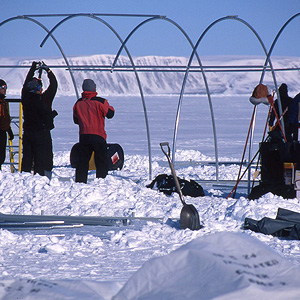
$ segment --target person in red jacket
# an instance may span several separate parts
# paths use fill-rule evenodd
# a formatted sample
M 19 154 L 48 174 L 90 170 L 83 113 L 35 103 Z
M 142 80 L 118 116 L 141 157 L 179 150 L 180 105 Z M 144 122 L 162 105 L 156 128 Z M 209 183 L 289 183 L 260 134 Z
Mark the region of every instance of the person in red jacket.
M 108 101 L 105 98 L 97 97 L 96 86 L 94 81 L 90 79 L 84 79 L 82 86 L 83 92 L 81 98 L 77 100 L 73 108 L 73 117 L 74 123 L 79 125 L 79 155 L 80 159 L 76 167 L 75 176 L 75 181 L 80 182 L 87 183 L 87 179 L 89 166 L 89 161 L 93 151 L 95 152 L 96 178 L 105 178 L 108 172 L 107 145 L 106 141 L 107 135 L 105 129 L 105 117 L 109 119 L 113 117 L 115 112 L 113 107 L 109 105 Z
M 8 104 L 6 100 L 5 101 L 7 86 L 6 82 L 2 79 L 0 79 L 0 169 L 1 171 L 1 167 L 5 160 L 6 156 L 7 134 L 8 132 L 9 140 L 13 140 L 14 136 L 10 124 L 11 124 L 11 120 L 8 109 Z

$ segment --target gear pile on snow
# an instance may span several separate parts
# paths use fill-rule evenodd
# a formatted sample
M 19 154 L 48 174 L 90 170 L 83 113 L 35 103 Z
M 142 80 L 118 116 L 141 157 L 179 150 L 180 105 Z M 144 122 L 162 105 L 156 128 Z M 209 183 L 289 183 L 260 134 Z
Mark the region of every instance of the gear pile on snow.
M 270 104 L 268 119 L 269 127 L 268 137 L 260 144 L 258 152 L 261 165 L 261 178 L 258 186 L 253 187 L 247 199 L 256 199 L 269 192 L 282 197 L 291 199 L 296 197 L 295 182 L 296 172 L 300 172 L 300 145 L 298 139 L 293 137 L 294 132 L 289 121 L 291 113 L 294 113 L 293 109 L 289 110 L 289 106 L 292 100 L 287 94 L 287 85 L 284 83 L 280 86 L 279 91 L 281 100 L 287 99 L 282 107 L 282 115 L 279 115 L 278 102 L 273 100 L 274 95 L 271 94 L 266 85 L 260 84 L 256 86 L 250 98 L 251 103 L 255 105 L 262 103 L 266 104 Z M 277 121 L 273 127 L 275 117 Z M 296 112 L 296 118 L 298 118 L 298 112 Z M 285 126 L 281 125 L 282 120 Z
M 156 189 L 166 194 L 166 195 L 170 195 L 174 192 L 177 192 L 176 186 L 174 181 L 174 177 L 171 175 L 163 174 L 159 174 L 147 187 L 152 189 Z M 205 195 L 202 187 L 196 181 L 192 180 L 189 181 L 181 178 L 177 177 L 178 178 L 181 189 L 184 196 L 198 197 L 203 196 Z
M 260 144 L 261 174 L 260 184 L 254 187 L 248 196 L 250 200 L 256 199 L 269 192 L 287 199 L 291 199 L 296 197 L 296 192 L 294 188 L 292 171 L 293 173 L 300 165 L 300 146 L 298 142 L 289 142 L 285 143 L 271 134 L 269 141 Z
M 244 229 L 250 229 L 250 230 L 268 235 L 272 235 L 276 237 L 282 237 L 287 239 L 300 240 L 300 213 L 281 208 L 278 208 L 277 215 L 275 219 L 270 219 L 272 218 L 265 217 L 258 221 L 250 218 L 245 218 L 244 225 Z

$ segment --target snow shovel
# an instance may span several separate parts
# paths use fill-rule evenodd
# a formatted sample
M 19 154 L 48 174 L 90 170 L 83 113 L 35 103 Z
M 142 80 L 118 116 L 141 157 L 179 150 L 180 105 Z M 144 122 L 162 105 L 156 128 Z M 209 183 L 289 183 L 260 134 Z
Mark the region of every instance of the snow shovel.
M 201 229 L 199 216 L 198 212 L 195 207 L 191 204 L 187 204 L 184 200 L 182 191 L 177 177 L 175 171 L 173 164 L 170 157 L 170 149 L 168 141 L 163 143 L 160 143 L 160 146 L 167 159 L 171 169 L 172 174 L 174 179 L 175 185 L 180 197 L 180 199 L 183 205 L 183 207 L 180 214 L 180 229 L 184 229 L 188 228 L 192 230 L 197 230 Z M 167 147 L 168 151 L 165 150 L 164 147 Z

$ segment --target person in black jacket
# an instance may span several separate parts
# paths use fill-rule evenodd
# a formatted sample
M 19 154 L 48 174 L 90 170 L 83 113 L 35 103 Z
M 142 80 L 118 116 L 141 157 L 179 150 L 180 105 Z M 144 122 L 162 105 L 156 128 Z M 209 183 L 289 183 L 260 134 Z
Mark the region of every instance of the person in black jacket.
M 23 86 L 22 93 L 23 117 L 24 117 L 23 128 L 24 132 L 23 137 L 23 146 L 22 171 L 27 172 L 31 172 L 33 165 L 34 174 L 38 173 L 51 179 L 51 173 L 53 166 L 53 159 L 52 140 L 50 130 L 54 129 L 54 124 L 53 119 L 57 114 L 56 110 L 52 110 L 52 105 L 57 89 L 57 81 L 54 74 L 52 72 L 44 63 L 39 63 L 34 61 L 28 73 Z M 34 73 L 38 70 L 46 70 L 50 83 L 46 91 L 43 93 L 42 83 L 41 79 L 34 77 Z
M 293 142 L 294 141 L 298 141 L 298 137 L 299 121 L 299 109 L 300 97 L 300 93 L 298 93 L 293 99 L 289 107 L 289 113 L 288 118 L 289 116 L 289 132 L 292 137 Z
M 286 139 L 291 142 L 291 135 L 289 125 L 289 120 L 288 116 L 289 114 L 288 110 L 290 105 L 293 100 L 292 98 L 288 96 L 288 88 L 286 84 L 282 83 L 279 88 L 279 92 L 282 110 L 282 113 L 284 124 Z M 278 123 L 276 126 L 277 121 L 278 120 L 275 120 L 275 115 L 274 111 L 272 109 L 269 120 L 270 132 L 274 129 L 271 127 L 276 125 L 275 130 L 278 131 L 280 130 L 280 126 L 278 126 Z M 279 113 L 278 104 L 278 100 L 275 100 L 274 105 L 277 114 L 279 118 L 281 117 Z M 276 121 L 274 125 L 274 120 Z

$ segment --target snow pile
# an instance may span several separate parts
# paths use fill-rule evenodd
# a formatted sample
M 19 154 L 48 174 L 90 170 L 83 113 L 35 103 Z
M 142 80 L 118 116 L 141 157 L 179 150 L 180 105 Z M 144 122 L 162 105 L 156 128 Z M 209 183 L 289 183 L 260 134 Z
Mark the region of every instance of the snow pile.
M 224 187 L 214 187 L 204 186 L 206 196 L 197 198 L 185 197 L 186 202 L 195 206 L 199 213 L 201 224 L 205 226 L 200 231 L 180 230 L 178 221 L 182 205 L 177 194 L 169 196 L 146 187 L 149 182 L 147 178 L 147 157 L 126 155 L 124 168 L 120 171 L 112 171 L 104 180 L 95 178 L 95 171 L 90 171 L 88 184 L 74 183 L 74 171 L 68 163 L 69 153 L 65 152 L 55 156 L 55 167 L 52 180 L 37 175 L 10 173 L 8 168 L 1 172 L 0 211 L 6 214 L 17 214 L 38 215 L 42 212 L 47 215 L 100 216 L 129 216 L 133 213 L 138 217 L 162 218 L 162 221 L 134 221 L 126 226 L 120 224 L 112 227 L 88 226 L 77 228 L 46 228 L 10 230 L 0 229 L 0 280 L 2 287 L 3 299 L 10 299 L 10 295 L 30 295 L 30 299 L 41 299 L 40 293 L 44 293 L 42 299 L 64 299 L 68 293 L 71 299 L 83 299 L 85 293 L 94 295 L 87 298 L 109 299 L 118 292 L 131 277 L 140 269 L 149 259 L 162 257 L 162 262 L 157 261 L 157 268 L 163 270 L 165 266 L 164 257 L 177 249 L 181 246 L 195 240 L 196 245 L 191 244 L 191 249 L 200 248 L 207 244 L 212 234 L 222 232 L 233 232 L 255 237 L 268 246 L 259 251 L 263 255 L 268 255 L 269 247 L 296 265 L 300 265 L 300 249 L 298 241 L 288 241 L 241 229 L 246 216 L 257 220 L 265 216 L 275 218 L 278 206 L 300 212 L 300 204 L 297 198 L 286 200 L 268 193 L 256 201 L 248 201 L 243 193 L 238 192 L 238 199 L 225 199 L 230 191 Z M 237 245 L 237 237 L 227 238 L 232 242 L 225 243 L 221 237 L 216 247 L 213 241 L 211 247 L 223 255 L 228 250 L 241 254 L 248 247 L 234 249 Z M 205 177 L 209 168 L 213 173 L 214 166 L 199 166 L 195 169 L 198 176 Z M 174 269 L 172 277 L 180 288 L 180 279 L 186 277 Z M 154 173 L 170 173 L 168 169 L 155 163 Z M 232 178 L 233 167 L 223 167 L 224 176 Z M 189 167 L 179 169 L 181 175 L 189 174 Z M 193 272 L 197 271 L 197 278 L 203 273 L 196 268 Z M 196 262 L 192 259 L 192 266 L 196 267 Z M 220 295 L 224 292 L 220 283 Z M 238 281 L 229 286 L 236 287 Z M 31 292 L 36 290 L 40 292 L 35 294 Z M 197 293 L 201 292 L 197 286 Z M 56 166 L 59 161 L 62 165 Z M 195 260 L 199 259 L 196 253 Z
M 194 299 L 293 299 L 299 299 L 300 295 L 299 282 L 300 269 L 281 257 L 276 253 L 257 240 L 246 235 L 227 232 L 224 232 L 195 239 L 166 256 L 150 260 L 138 271 L 133 275 L 113 300 L 136 299 L 143 299 L 154 300 L 159 298 L 167 300 Z
M 146 299 L 151 300 L 162 299 L 166 300 L 197 299 L 272 299 L 299 299 L 300 295 L 299 282 L 300 268 L 288 261 L 256 239 L 241 233 L 222 232 L 197 238 L 167 255 L 149 260 L 130 278 L 124 286 L 117 282 L 99 282 L 83 280 L 77 281 L 26 280 L 22 279 L 12 280 L 5 280 L 1 282 L 0 291 L 1 299 L 29 299 L 33 300 L 44 299 L 54 299 L 58 300 L 71 299 L 86 299 L 141 300 Z
M 281 239 L 242 229 L 246 217 L 258 220 L 264 217 L 275 218 L 279 206 L 300 213 L 300 201 L 296 199 L 284 199 L 269 193 L 254 201 L 247 200 L 247 190 L 239 187 L 235 198 L 226 199 L 233 186 L 204 183 L 205 196 L 196 198 L 185 196 L 187 204 L 193 204 L 198 211 L 203 228 L 199 231 L 179 230 L 179 218 L 182 207 L 178 194 L 168 196 L 146 187 L 150 182 L 144 120 L 140 99 L 122 98 L 112 98 L 110 102 L 116 109 L 116 117 L 107 122 L 109 142 L 119 142 L 125 150 L 125 161 L 122 171 L 111 171 L 105 179 L 95 179 L 95 171 L 90 171 L 88 184 L 74 183 L 75 170 L 70 167 L 70 150 L 73 144 L 78 141 L 78 129 L 72 122 L 72 108 L 75 98 L 58 98 L 53 102 L 58 114 L 53 132 L 54 156 L 53 176 L 51 181 L 38 175 L 11 173 L 8 165 L 3 165 L 0 174 L 0 213 L 5 214 L 84 216 L 123 217 L 135 216 L 149 218 L 145 220 L 135 220 L 128 224 L 117 223 L 112 226 L 89 226 L 77 227 L 51 226 L 40 228 L 0 229 L 0 299 L 49 299 L 53 300 L 68 299 L 111 299 L 119 292 L 130 299 L 141 294 L 138 288 L 133 291 L 131 286 L 142 279 L 139 274 L 152 274 L 154 267 L 160 277 L 172 273 L 166 285 L 153 283 L 153 289 L 148 288 L 148 295 L 161 299 L 160 294 L 176 286 L 181 287 L 184 281 L 192 285 L 200 278 L 200 287 L 212 277 L 220 276 L 225 282 L 213 280 L 213 289 L 210 285 L 203 288 L 182 289 L 178 292 L 199 294 L 224 299 L 241 299 L 239 292 L 243 292 L 247 296 L 251 293 L 262 293 L 265 299 L 276 298 L 277 294 L 270 294 L 267 287 L 251 283 L 252 279 L 269 283 L 287 282 L 286 287 L 277 285 L 278 298 L 285 291 L 291 300 L 295 296 L 299 298 L 298 291 L 294 289 L 296 282 L 288 279 L 295 273 L 294 280 L 299 280 L 300 250 L 299 241 Z M 213 141 L 210 128 L 209 112 L 204 106 L 202 99 L 187 98 L 183 103 L 176 156 L 181 163 L 176 166 L 176 173 L 181 178 L 199 180 L 215 179 L 216 169 L 210 162 L 214 160 Z M 249 104 L 248 97 L 224 98 L 214 100 L 220 151 L 220 159 L 227 162 L 235 160 L 241 156 L 253 106 Z M 159 142 L 172 141 L 173 130 L 177 99 L 157 97 L 147 99 L 151 132 L 151 142 L 156 151 L 152 158 L 152 179 L 159 174 L 171 174 L 170 169 L 163 154 L 159 148 Z M 257 268 L 254 273 L 234 274 L 234 264 L 224 264 L 219 255 L 227 256 L 231 253 L 243 263 L 243 255 L 257 254 L 257 262 L 264 262 L 274 258 L 280 263 L 270 267 L 266 273 Z M 219 173 L 220 179 L 236 180 L 240 165 L 220 164 Z M 267 107 L 260 117 L 258 113 L 257 125 L 264 129 Z M 281 276 L 282 263 L 287 272 Z M 186 270 L 193 275 L 196 271 L 196 276 L 185 276 Z M 232 123 L 232 111 L 239 112 L 234 118 Z M 181 262 L 182 269 L 175 269 L 176 265 Z M 256 237 L 264 246 L 249 237 Z M 270 278 L 255 278 L 263 274 Z M 193 164 L 196 159 L 204 163 Z M 240 289 L 233 294 L 234 287 Z M 208 294 L 214 290 L 216 294 Z M 141 282 L 146 288 L 146 282 Z

